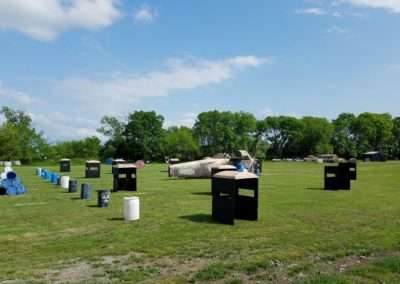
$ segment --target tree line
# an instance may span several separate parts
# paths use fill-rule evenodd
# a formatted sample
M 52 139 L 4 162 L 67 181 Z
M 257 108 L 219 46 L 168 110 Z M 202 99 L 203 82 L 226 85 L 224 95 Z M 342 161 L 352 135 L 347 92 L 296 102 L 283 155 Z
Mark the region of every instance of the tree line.
M 334 153 L 344 158 L 357 157 L 368 151 L 380 151 L 388 158 L 396 159 L 400 158 L 400 117 L 393 117 L 389 114 L 363 113 L 358 115 L 343 113 L 333 120 L 317 117 L 307 116 L 300 118 L 288 116 L 270 116 L 258 121 L 253 114 L 247 112 L 211 111 L 200 113 L 192 127 L 177 127 L 163 128 L 164 117 L 153 111 L 134 111 L 124 120 L 111 116 L 104 116 L 101 120 L 98 132 L 107 138 L 104 144 L 96 137 L 88 137 L 84 139 L 50 144 L 46 140 L 44 134 L 33 128 L 30 116 L 22 111 L 4 107 L 0 112 L 6 120 L 0 125 L 0 160 L 21 160 L 25 162 L 48 159 L 56 160 L 63 157 L 89 159 L 95 158 L 104 159 L 111 157 L 133 160 L 143 159 L 153 161 L 162 161 L 166 157 L 172 157 L 184 160 L 191 160 L 220 153 L 230 153 L 238 149 L 248 150 L 252 155 L 263 158 L 300 158 L 311 155 Z
M 183 160 L 190 160 L 201 157 L 214 155 L 218 153 L 231 153 L 236 149 L 246 149 L 255 156 L 263 158 L 290 158 L 332 153 L 336 154 L 343 158 L 360 157 L 367 151 L 380 151 L 388 158 L 400 158 L 400 117 L 393 118 L 390 114 L 364 113 L 357 116 L 350 113 L 342 113 L 335 119 L 331 121 L 325 118 L 307 116 L 300 118 L 288 116 L 271 116 L 258 121 L 253 114 L 245 112 L 214 111 L 200 112 L 193 127 L 171 127 L 166 130 L 162 128 L 165 119 L 153 111 L 149 112 L 137 111 L 129 115 L 127 121 L 122 121 L 114 117 L 106 116 L 102 118 L 99 132 L 105 135 L 108 139 L 102 148 L 101 155 L 105 157 L 126 157 L 132 159 L 161 160 L 166 156 L 179 158 Z

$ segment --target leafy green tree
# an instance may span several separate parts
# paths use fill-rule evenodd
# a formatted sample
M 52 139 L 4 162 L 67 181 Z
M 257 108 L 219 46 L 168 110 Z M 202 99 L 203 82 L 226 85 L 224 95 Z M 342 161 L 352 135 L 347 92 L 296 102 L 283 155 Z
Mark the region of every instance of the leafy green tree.
M 357 118 L 354 124 L 354 130 L 355 140 L 357 144 L 357 150 L 359 156 L 368 151 L 375 150 L 380 151 L 386 155 L 390 154 L 390 150 L 393 140 L 393 121 L 391 115 L 386 113 L 385 114 L 365 113 L 361 113 Z
M 192 133 L 191 129 L 184 127 L 172 127 L 167 130 L 165 140 L 165 154 L 170 157 L 176 157 L 182 160 L 193 160 L 199 156 L 199 147 Z
M 394 140 L 392 153 L 394 158 L 400 158 L 400 117 L 397 117 L 393 119 L 393 138 Z
M 123 157 L 127 155 L 128 148 L 125 135 L 126 124 L 115 117 L 109 116 L 104 116 L 101 120 L 101 126 L 96 130 L 100 133 L 109 138 L 109 139 L 100 150 L 100 156 L 104 159 L 111 157 L 115 158 L 119 157 Z
M 334 127 L 332 143 L 334 147 L 334 152 L 341 157 L 349 158 L 350 157 L 357 157 L 357 147 L 354 134 L 354 126 L 356 119 L 355 115 L 350 113 L 341 113 L 337 119 L 333 120 L 333 127 Z
M 79 140 L 59 142 L 54 145 L 50 147 L 50 152 L 53 153 L 51 158 L 56 159 L 64 158 L 66 157 L 71 158 L 94 159 L 98 159 L 101 146 L 101 142 L 99 138 L 92 136 L 94 137 L 89 137 Z
M 107 137 L 114 139 L 122 139 L 124 136 L 125 129 L 126 125 L 115 117 L 109 116 L 103 116 L 101 120 L 101 126 L 96 130 L 100 133 Z
M 220 112 L 215 110 L 215 111 L 204 112 L 199 114 L 193 129 L 195 137 L 198 139 L 201 149 L 202 154 L 207 156 L 216 154 L 217 153 L 232 153 L 234 150 L 241 149 L 249 150 L 253 143 L 253 137 L 256 130 L 256 120 L 252 114 L 243 112 L 231 113 L 233 112 Z
M 333 126 L 328 120 L 324 118 L 306 116 L 301 119 L 303 125 L 301 145 L 301 149 L 300 153 L 304 155 L 316 155 L 326 153 L 333 153 L 333 147 L 331 143 L 333 131 Z
M 19 134 L 18 130 L 14 125 L 10 124 L 5 124 L 0 127 L 0 160 L 9 160 L 20 159 L 22 156 L 22 150 L 19 143 L 15 143 L 19 138 Z
M 163 116 L 157 114 L 153 111 L 148 112 L 142 111 L 136 111 L 129 116 L 125 131 L 127 146 L 128 146 L 127 153 L 128 159 L 162 160 L 163 158 L 163 151 L 164 131 L 162 127 L 164 120 Z
M 21 160 L 24 162 L 30 162 L 33 160 L 39 159 L 44 156 L 44 151 L 47 147 L 47 144 L 42 135 L 42 133 L 38 133 L 32 126 L 32 121 L 30 116 L 21 110 L 14 110 L 6 106 L 1 109 L 0 113 L 5 117 L 4 130 L 6 134 L 11 135 L 11 133 L 17 133 L 16 137 L 10 136 L 9 143 L 16 149 L 8 150 L 13 155 L 5 154 L 9 155 L 10 159 L 16 159 Z M 3 147 L 0 152 L 5 151 Z M 7 146 L 8 148 L 12 146 Z
M 303 124 L 297 118 L 286 116 L 281 116 L 271 117 L 273 116 L 265 118 L 265 123 L 267 126 L 266 130 L 267 130 L 266 136 L 270 144 L 268 151 L 268 157 L 282 158 L 285 157 L 292 157 L 297 155 L 299 142 L 301 141 L 302 136 Z
M 256 129 L 252 138 L 252 140 L 250 148 L 250 152 L 253 156 L 258 158 L 265 159 L 267 156 L 267 151 L 269 147 L 269 142 L 267 138 L 268 126 L 266 120 L 258 120 L 256 123 Z

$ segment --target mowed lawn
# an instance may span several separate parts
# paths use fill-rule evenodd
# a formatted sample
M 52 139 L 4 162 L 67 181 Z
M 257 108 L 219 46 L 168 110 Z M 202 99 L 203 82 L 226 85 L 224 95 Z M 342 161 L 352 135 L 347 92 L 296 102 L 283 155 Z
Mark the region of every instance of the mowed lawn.
M 323 191 L 323 165 L 307 163 L 268 163 L 263 164 L 263 174 L 260 180 L 259 218 L 258 222 L 237 220 L 234 226 L 218 224 L 211 221 L 210 179 L 176 179 L 167 177 L 166 165 L 152 164 L 138 171 L 138 192 L 112 192 L 110 208 L 97 208 L 97 194 L 93 192 L 91 201 L 79 200 L 79 193 L 70 193 L 35 176 L 35 167 L 24 166 L 15 168 L 29 192 L 23 196 L 12 197 L 0 196 L 0 282 L 13 283 L 108 283 L 112 282 L 183 283 L 211 282 L 226 283 L 400 283 L 400 162 L 358 163 L 358 180 L 352 183 L 352 191 Z M 102 165 L 102 178 L 84 180 L 84 165 L 73 165 L 70 176 L 81 182 L 90 183 L 94 190 L 112 188 L 111 166 Z M 123 196 L 140 196 L 141 217 L 139 221 L 127 223 L 122 219 Z M 47 169 L 58 171 L 58 165 Z

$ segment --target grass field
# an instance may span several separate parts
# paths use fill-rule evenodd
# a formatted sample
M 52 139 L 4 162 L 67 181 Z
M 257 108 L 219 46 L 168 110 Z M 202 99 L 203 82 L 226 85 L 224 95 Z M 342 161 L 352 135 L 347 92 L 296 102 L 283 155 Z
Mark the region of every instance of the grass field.
M 138 193 L 122 192 L 112 193 L 110 208 L 97 208 L 95 194 L 90 201 L 78 200 L 79 193 L 71 194 L 35 176 L 33 167 L 24 166 L 15 169 L 30 192 L 26 195 L 14 197 L 0 196 L 0 282 L 13 283 L 108 283 L 112 282 L 185 283 L 211 282 L 228 283 L 400 283 L 400 162 L 360 163 L 358 169 L 358 181 L 353 182 L 352 191 L 323 192 L 323 165 L 303 163 L 264 163 L 260 185 L 259 222 L 237 220 L 234 226 L 217 224 L 211 221 L 210 180 L 168 179 L 165 165 L 149 165 L 138 173 Z M 94 190 L 112 188 L 111 166 L 102 166 L 102 179 L 84 180 L 84 166 L 72 166 L 71 177 L 92 184 Z M 122 218 L 122 197 L 131 195 L 139 196 L 141 204 L 141 220 L 126 224 Z M 58 167 L 47 167 L 56 172 Z

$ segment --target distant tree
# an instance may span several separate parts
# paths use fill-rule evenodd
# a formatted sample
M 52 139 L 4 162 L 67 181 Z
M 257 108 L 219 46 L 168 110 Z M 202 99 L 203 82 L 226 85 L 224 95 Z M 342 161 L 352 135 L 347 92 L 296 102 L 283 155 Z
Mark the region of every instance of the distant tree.
M 298 146 L 302 138 L 303 124 L 297 118 L 286 116 L 278 116 L 274 117 L 272 116 L 265 119 L 267 133 L 266 134 L 268 140 L 270 144 L 267 155 L 270 157 L 275 158 L 292 157 L 298 155 Z
M 397 117 L 393 119 L 393 142 L 394 140 L 392 154 L 394 158 L 400 158 L 400 117 Z
M 341 113 L 337 119 L 333 120 L 333 126 L 334 128 L 332 142 L 334 148 L 334 152 L 341 157 L 349 158 L 350 157 L 357 157 L 357 147 L 355 139 L 354 131 L 354 127 L 356 119 L 355 115 L 350 113 Z
M 88 137 L 80 140 L 66 141 L 60 142 L 55 144 L 50 147 L 50 151 L 53 159 L 68 158 L 96 159 L 98 159 L 101 146 L 101 142 L 99 138 L 94 136 L 92 137 Z
M 22 150 L 20 144 L 18 143 L 19 135 L 18 129 L 13 125 L 11 124 L 5 124 L 0 127 L 0 159 L 8 161 L 9 160 L 20 159 L 22 156 Z
M 232 124 L 235 140 L 233 144 L 233 149 L 231 150 L 236 150 L 241 149 L 250 150 L 254 136 L 257 130 L 257 121 L 253 114 L 245 112 L 234 112 L 233 115 Z
M 162 160 L 164 151 L 163 152 L 164 131 L 162 127 L 164 119 L 161 115 L 157 115 L 154 111 L 147 112 L 143 111 L 136 111 L 129 116 L 125 131 L 128 158 L 134 159 L 157 160 Z
M 16 159 L 21 160 L 24 162 L 30 162 L 39 159 L 45 155 L 43 151 L 47 148 L 47 144 L 42 134 L 37 132 L 32 126 L 32 119 L 28 114 L 20 110 L 14 110 L 6 106 L 1 109 L 0 114 L 4 115 L 5 121 L 3 125 L 3 131 L 4 139 L 7 139 L 7 134 L 9 138 L 8 143 L 11 145 L 7 146 L 7 154 L 5 148 L 0 148 L 0 154 L 5 151 L 4 155 L 9 156 L 9 159 Z M 14 149 L 10 149 L 10 147 L 14 147 Z M 12 157 L 9 153 L 12 153 Z M 13 134 L 17 133 L 17 135 Z
M 117 158 L 121 158 L 127 155 L 128 148 L 125 133 L 126 128 L 126 124 L 115 117 L 109 116 L 104 116 L 101 120 L 101 126 L 96 130 L 100 133 L 109 138 L 109 139 L 100 150 L 100 154 L 103 159 L 110 158 L 110 157 Z
M 126 125 L 115 117 L 109 116 L 103 116 L 101 120 L 101 126 L 96 130 L 100 133 L 107 137 L 114 139 L 122 139 L 124 136 L 125 129 Z
M 333 153 L 333 147 L 331 143 L 333 131 L 333 126 L 328 120 L 324 118 L 306 116 L 301 119 L 303 125 L 301 145 L 301 152 L 305 155 L 316 155 L 326 153 Z
M 360 156 L 367 151 L 376 150 L 388 155 L 390 152 L 391 143 L 393 142 L 393 121 L 391 115 L 389 114 L 361 113 L 357 118 L 354 124 L 354 130 L 355 140 L 357 144 L 357 149 L 359 157 Z
M 269 142 L 267 138 L 268 130 L 269 129 L 266 120 L 258 120 L 256 123 L 256 129 L 254 133 L 249 151 L 255 157 L 265 159 L 267 156 L 267 151 L 269 147 Z
M 252 138 L 256 130 L 256 120 L 252 114 L 243 112 L 231 113 L 233 112 L 220 112 L 215 110 L 215 111 L 204 112 L 199 114 L 193 128 L 194 135 L 198 140 L 201 149 L 202 155 L 208 156 L 218 153 L 231 153 L 235 150 L 241 149 L 248 150 L 252 145 Z
M 172 127 L 167 130 L 165 140 L 165 154 L 170 157 L 176 157 L 182 160 L 192 160 L 199 156 L 199 147 L 192 133 L 191 129 L 184 127 Z

